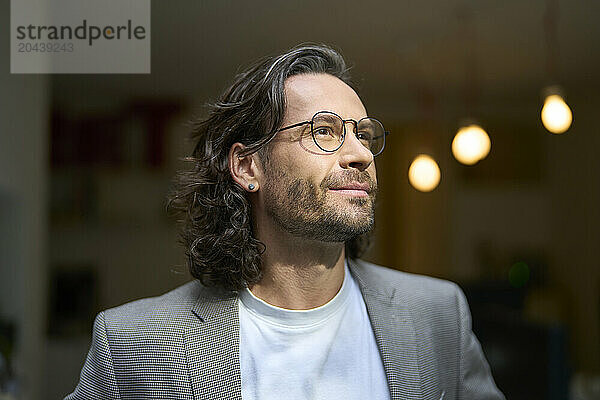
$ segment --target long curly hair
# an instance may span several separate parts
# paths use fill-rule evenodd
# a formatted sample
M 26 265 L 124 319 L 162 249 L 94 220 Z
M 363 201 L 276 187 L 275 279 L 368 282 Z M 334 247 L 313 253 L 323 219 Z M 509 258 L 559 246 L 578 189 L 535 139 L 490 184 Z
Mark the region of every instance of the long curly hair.
M 334 76 L 352 86 L 347 65 L 339 53 L 326 45 L 305 44 L 293 48 L 281 55 L 261 59 L 245 71 L 236 76 L 232 85 L 228 87 L 216 102 L 209 105 L 208 118 L 191 120 L 191 137 L 196 145 L 191 156 L 184 158 L 193 165 L 190 169 L 178 173 L 168 199 L 167 210 L 176 217 L 180 225 L 180 239 L 186 250 L 191 275 L 200 280 L 203 285 L 220 287 L 229 290 L 239 290 L 260 281 L 262 276 L 261 255 L 266 249 L 265 245 L 254 237 L 251 216 L 251 205 L 243 188 L 233 181 L 228 166 L 228 154 L 232 145 L 238 141 L 246 146 L 243 156 L 258 152 L 262 159 L 268 157 L 269 142 L 276 134 L 284 118 L 285 107 L 284 82 L 290 76 L 308 73 L 326 73 Z M 346 242 L 346 254 L 352 258 L 360 257 L 368 248 L 370 235 L 365 233 Z

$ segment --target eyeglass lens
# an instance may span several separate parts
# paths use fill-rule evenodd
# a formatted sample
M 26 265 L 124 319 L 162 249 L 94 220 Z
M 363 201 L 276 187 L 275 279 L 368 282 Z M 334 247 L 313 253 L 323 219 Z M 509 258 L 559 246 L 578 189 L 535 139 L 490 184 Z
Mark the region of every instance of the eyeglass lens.
M 340 148 L 344 140 L 344 122 L 338 115 L 328 112 L 320 112 L 313 117 L 312 124 L 312 132 L 314 140 L 318 147 L 325 151 L 331 152 Z M 385 137 L 385 133 L 383 125 L 377 120 L 373 118 L 366 117 L 358 121 L 358 126 L 355 134 L 359 141 L 375 155 L 379 154 L 383 149 Z M 356 128 L 352 125 L 352 132 Z

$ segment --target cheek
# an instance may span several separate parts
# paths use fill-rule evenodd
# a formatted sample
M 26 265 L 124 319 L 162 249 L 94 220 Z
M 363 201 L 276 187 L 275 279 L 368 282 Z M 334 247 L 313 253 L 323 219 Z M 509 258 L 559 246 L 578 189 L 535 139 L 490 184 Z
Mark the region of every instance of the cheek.
M 313 152 L 308 149 L 302 147 L 299 142 L 281 142 L 274 145 L 270 155 L 270 167 L 276 174 L 271 173 L 266 175 L 278 175 L 283 174 L 290 179 L 300 179 L 305 181 L 318 188 L 326 177 L 334 170 L 337 162 L 336 153 Z M 368 168 L 372 169 L 371 175 L 375 180 L 375 167 L 372 165 Z
M 313 183 L 316 187 L 320 187 L 322 183 L 335 169 L 336 162 L 335 158 L 328 155 L 309 156 L 299 167 L 300 168 L 299 173 L 309 181 Z
M 332 169 L 335 163 L 335 159 L 328 154 L 311 154 L 302 149 L 296 148 L 296 149 L 281 159 L 283 163 L 282 167 L 296 177 L 305 179 L 315 183 L 320 183 Z

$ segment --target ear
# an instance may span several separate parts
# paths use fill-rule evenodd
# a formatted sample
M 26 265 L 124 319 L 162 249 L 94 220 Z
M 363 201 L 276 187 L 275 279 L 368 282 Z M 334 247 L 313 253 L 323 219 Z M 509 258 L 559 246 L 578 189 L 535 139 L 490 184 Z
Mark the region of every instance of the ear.
M 229 169 L 231 175 L 234 181 L 247 191 L 254 192 L 258 190 L 258 176 L 260 173 L 255 158 L 255 153 L 245 156 L 239 156 L 246 148 L 246 146 L 240 143 L 234 143 L 231 147 L 228 155 Z

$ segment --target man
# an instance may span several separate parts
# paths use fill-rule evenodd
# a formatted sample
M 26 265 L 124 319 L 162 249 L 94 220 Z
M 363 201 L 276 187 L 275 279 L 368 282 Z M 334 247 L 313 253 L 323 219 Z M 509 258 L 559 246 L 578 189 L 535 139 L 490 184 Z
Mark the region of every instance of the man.
M 364 105 L 349 84 L 348 72 L 342 56 L 327 46 L 299 46 L 278 57 L 264 59 L 236 77 L 235 82 L 211 108 L 209 116 L 193 127 L 197 144 L 190 160 L 193 169 L 180 174 L 169 208 L 179 217 L 192 275 L 198 279 L 157 298 L 145 299 L 99 313 L 95 321 L 92 345 L 74 393 L 68 399 L 485 399 L 504 399 L 494 383 L 480 347 L 471 330 L 469 310 L 462 292 L 455 284 L 372 265 L 357 259 L 365 250 L 374 220 L 374 202 L 377 188 L 374 158 L 384 150 L 386 131 L 377 119 L 368 117 Z

